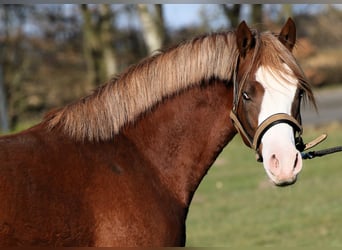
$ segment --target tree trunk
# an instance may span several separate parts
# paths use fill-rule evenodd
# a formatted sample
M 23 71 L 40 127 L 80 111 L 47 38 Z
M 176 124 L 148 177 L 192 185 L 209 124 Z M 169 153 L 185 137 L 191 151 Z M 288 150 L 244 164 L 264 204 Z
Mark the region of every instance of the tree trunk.
M 0 131 L 4 132 L 2 133 L 7 133 L 9 130 L 9 124 L 7 110 L 7 101 L 4 84 L 3 70 L 2 63 L 0 63 Z
M 165 38 L 165 32 L 164 21 L 163 16 L 162 5 L 159 4 L 151 6 L 152 10 L 149 10 L 149 6 L 145 4 L 137 4 L 137 10 L 141 21 L 143 32 L 143 34 L 149 54 L 159 49 L 163 46 Z
M 261 4 L 252 4 L 252 7 L 251 20 L 253 24 L 260 24 L 263 22 L 262 13 L 263 15 L 262 11 L 263 5 Z
M 101 41 L 102 45 L 103 53 L 102 52 L 103 57 L 101 62 L 103 66 L 102 66 L 104 73 L 105 80 L 108 80 L 109 78 L 117 73 L 117 68 L 118 68 L 115 51 L 112 43 L 113 31 L 111 20 L 112 20 L 112 14 L 110 8 L 110 6 L 106 4 L 101 4 L 100 8 L 101 20 L 100 26 L 101 28 L 100 33 L 101 31 Z
M 0 43 L 0 129 L 4 132 L 8 132 L 10 129 L 15 127 L 18 121 L 18 117 L 21 113 L 25 105 L 21 105 L 26 101 L 23 97 L 22 99 L 23 93 L 22 81 L 26 73 L 26 70 L 29 66 L 29 57 L 25 57 L 25 53 L 21 43 L 24 40 L 22 34 L 23 34 L 22 27 L 25 22 L 24 13 L 26 7 L 22 6 L 16 7 L 9 5 L 5 5 L 0 7 L 3 12 L 1 19 L 3 26 L 4 37 Z M 19 26 L 15 30 L 15 35 L 12 35 L 10 31 L 13 31 L 12 23 L 18 22 Z
M 83 27 L 82 25 L 83 33 L 83 52 L 85 57 L 88 77 L 88 82 L 86 88 L 86 89 L 90 88 L 94 88 L 95 84 L 99 81 L 98 76 L 97 68 L 96 65 L 96 61 L 94 58 L 94 51 L 93 53 L 94 48 L 98 47 L 96 36 L 94 33 L 93 27 L 91 20 L 91 14 L 86 4 L 82 4 L 80 7 L 81 12 L 83 19 Z
M 292 4 L 282 4 L 281 12 L 280 14 L 281 16 L 279 18 L 279 23 L 284 23 L 287 19 L 288 18 L 293 16 Z
M 231 27 L 237 27 L 240 21 L 241 4 L 236 4 L 230 5 L 222 4 L 222 8 L 224 13 L 226 17 L 229 21 L 231 25 Z
M 4 27 L 5 35 L 5 40 L 0 42 L 0 132 L 7 133 L 9 130 L 10 125 L 9 123 L 8 108 L 8 104 L 7 97 L 5 89 L 5 84 L 4 69 L 3 67 L 5 59 L 5 45 L 9 35 L 8 32 L 9 31 L 8 26 L 8 18 L 9 20 L 8 14 L 6 11 L 6 7 L 2 6 L 1 7 L 1 12 L 2 16 L 1 21 L 5 28 Z
M 88 78 L 90 83 L 87 87 L 93 88 L 97 85 L 105 83 L 113 75 L 117 73 L 117 63 L 114 49 L 112 43 L 113 30 L 111 21 L 112 19 L 112 14 L 109 6 L 104 4 L 100 5 L 97 21 L 92 21 L 92 14 L 86 4 L 82 4 L 80 8 L 83 18 L 83 44 L 88 73 Z

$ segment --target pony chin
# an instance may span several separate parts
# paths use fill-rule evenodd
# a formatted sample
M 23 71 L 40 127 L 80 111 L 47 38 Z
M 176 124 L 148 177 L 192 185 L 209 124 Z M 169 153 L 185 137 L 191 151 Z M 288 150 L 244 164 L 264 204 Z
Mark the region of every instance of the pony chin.
M 273 127 L 266 132 L 262 140 L 262 148 L 263 164 L 267 174 L 274 184 L 278 186 L 283 186 L 290 185 L 295 183 L 298 175 L 302 168 L 302 158 L 300 152 L 296 148 L 294 144 L 292 128 L 286 124 L 278 124 Z

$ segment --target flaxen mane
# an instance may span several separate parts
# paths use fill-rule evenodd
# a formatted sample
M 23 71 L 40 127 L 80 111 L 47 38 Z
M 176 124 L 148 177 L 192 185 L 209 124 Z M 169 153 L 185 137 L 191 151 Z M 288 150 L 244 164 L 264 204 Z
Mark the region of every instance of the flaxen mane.
M 233 32 L 228 32 L 204 36 L 190 41 L 146 59 L 136 65 L 131 67 L 120 76 L 98 89 L 92 94 L 55 112 L 48 114 L 46 118 L 49 128 L 59 127 L 72 137 L 78 140 L 107 140 L 114 136 L 126 124 L 134 120 L 141 114 L 149 110 L 162 99 L 177 93 L 192 86 L 199 85 L 202 81 L 215 77 L 221 79 L 230 79 L 235 68 L 238 55 L 235 42 L 235 36 Z
M 228 81 L 232 79 L 238 60 L 235 32 L 226 32 L 203 36 L 181 44 L 164 52 L 148 58 L 129 68 L 122 74 L 97 90 L 92 94 L 76 102 L 48 114 L 45 119 L 50 129 L 60 128 L 67 134 L 77 140 L 108 140 L 118 133 L 125 124 L 132 122 L 140 115 L 146 112 L 165 98 L 176 94 L 186 89 L 200 84 L 204 81 L 214 78 Z M 260 35 L 261 49 L 265 46 L 269 47 L 262 52 L 262 57 L 257 59 L 260 63 L 284 70 L 279 64 L 285 62 L 292 69 L 295 75 L 300 79 L 305 90 L 311 95 L 310 89 L 307 85 L 303 74 L 290 52 L 286 51 L 277 38 L 270 34 L 265 33 Z

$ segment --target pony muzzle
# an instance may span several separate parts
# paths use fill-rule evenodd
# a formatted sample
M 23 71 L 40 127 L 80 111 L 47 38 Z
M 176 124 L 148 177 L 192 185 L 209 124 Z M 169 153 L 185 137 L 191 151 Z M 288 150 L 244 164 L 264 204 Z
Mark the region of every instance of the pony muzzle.
M 262 162 L 267 173 L 271 180 L 278 186 L 283 186 L 292 184 L 296 181 L 298 173 L 301 171 L 302 167 L 301 147 L 303 146 L 301 142 L 302 127 L 296 119 L 285 113 L 274 114 L 263 121 L 258 127 L 253 138 L 248 134 L 242 125 L 235 113 L 232 111 L 230 116 L 236 129 L 243 138 L 246 145 L 255 150 L 256 154 L 256 158 L 258 162 Z M 276 129 L 280 127 L 290 132 L 285 136 L 282 134 L 281 129 Z M 266 141 L 268 141 L 267 145 L 262 143 L 264 136 L 268 137 Z M 271 136 L 266 136 L 270 130 L 274 130 Z
M 260 139 L 254 138 L 261 141 L 257 145 L 259 160 L 263 160 L 263 165 L 269 177 L 276 186 L 283 186 L 290 185 L 296 182 L 298 174 L 302 169 L 302 159 L 300 151 L 297 147 L 296 142 L 300 140 L 295 135 L 297 131 L 301 135 L 301 128 L 291 119 L 289 119 L 284 116 L 285 120 L 279 118 L 278 122 L 274 122 L 270 121 L 263 131 L 261 134 Z M 262 140 L 262 145 L 260 145 Z
M 302 159 L 301 155 L 299 151 L 295 149 L 293 145 L 288 145 L 287 149 L 282 148 L 278 148 L 271 150 L 274 151 L 264 156 L 264 167 L 269 177 L 275 185 L 279 186 L 283 186 L 290 185 L 296 182 L 298 174 L 302 169 Z

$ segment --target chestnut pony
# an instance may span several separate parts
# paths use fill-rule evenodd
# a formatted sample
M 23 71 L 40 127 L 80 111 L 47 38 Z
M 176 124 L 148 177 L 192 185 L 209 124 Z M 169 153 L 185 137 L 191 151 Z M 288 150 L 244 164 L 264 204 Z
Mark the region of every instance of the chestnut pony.
M 278 185 L 292 184 L 303 166 L 301 156 L 295 144 L 301 134 L 300 101 L 304 95 L 313 101 L 313 96 L 302 72 L 291 52 L 296 40 L 295 24 L 290 18 L 278 35 L 250 30 L 244 21 L 235 31 L 201 36 L 148 58 L 129 68 L 122 74 L 83 99 L 49 113 L 40 124 L 17 134 L 0 137 L 0 246 L 185 246 L 185 222 L 189 206 L 194 193 L 206 173 L 226 144 L 239 132 L 248 146 L 255 150 L 271 180 Z

